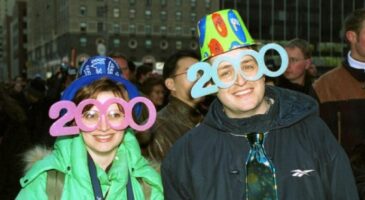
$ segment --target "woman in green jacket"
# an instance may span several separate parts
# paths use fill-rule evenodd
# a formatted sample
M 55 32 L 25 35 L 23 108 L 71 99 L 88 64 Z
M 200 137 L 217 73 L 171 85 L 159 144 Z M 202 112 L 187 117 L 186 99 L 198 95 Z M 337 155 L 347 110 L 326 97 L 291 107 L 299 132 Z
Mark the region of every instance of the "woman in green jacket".
M 74 119 L 71 127 L 57 126 L 50 129 L 52 135 L 60 136 L 57 140 L 51 153 L 43 159 L 35 163 L 21 180 L 22 189 L 16 199 L 51 199 L 50 197 L 58 199 L 108 199 L 112 200 L 121 199 L 133 199 L 138 200 L 147 198 L 143 189 L 143 185 L 147 185 L 150 190 L 150 199 L 163 199 L 163 191 L 160 176 L 141 155 L 139 145 L 131 128 L 120 127 L 121 122 L 129 122 L 133 117 L 128 115 L 132 115 L 132 110 L 139 112 L 141 108 L 130 109 L 126 104 L 107 101 L 115 98 L 119 102 L 125 100 L 125 102 L 138 96 L 138 92 L 134 86 L 120 76 L 122 74 L 118 66 L 111 58 L 100 56 L 89 58 L 81 67 L 78 78 L 64 91 L 63 100 L 72 100 L 78 107 L 83 103 L 83 108 L 75 108 L 68 106 L 64 103 L 59 103 L 63 109 L 57 109 L 64 115 L 59 119 L 72 115 Z M 51 188 L 50 184 L 51 180 L 56 184 L 63 183 L 59 197 L 57 197 L 57 186 Z M 50 172 L 57 172 L 56 181 L 50 179 Z M 80 134 L 71 133 L 70 129 L 79 128 Z M 60 177 L 64 177 L 64 181 L 58 181 Z M 155 117 L 152 111 L 150 117 Z M 82 113 L 78 118 L 76 113 Z M 50 115 L 53 111 L 51 106 Z M 90 102 L 85 103 L 85 99 Z

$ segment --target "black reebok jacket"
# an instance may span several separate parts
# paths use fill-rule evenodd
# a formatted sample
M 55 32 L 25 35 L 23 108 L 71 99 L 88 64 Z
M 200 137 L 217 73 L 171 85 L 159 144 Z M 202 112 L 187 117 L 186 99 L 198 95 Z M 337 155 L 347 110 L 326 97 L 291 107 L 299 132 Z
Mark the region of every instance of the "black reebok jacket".
M 249 150 L 249 144 L 244 135 L 248 133 L 260 131 L 269 132 L 264 144 L 266 152 L 271 159 L 276 169 L 276 173 L 279 199 L 298 200 L 326 200 L 355 200 L 359 198 L 353 176 L 348 159 L 344 151 L 337 142 L 328 128 L 318 116 L 318 107 L 315 101 L 310 97 L 293 91 L 267 86 L 265 96 L 273 99 L 274 103 L 267 114 L 243 119 L 230 119 L 223 112 L 222 104 L 217 99 L 213 102 L 207 115 L 202 123 L 190 131 L 179 140 L 175 144 L 163 162 L 161 170 L 165 195 L 165 199 L 169 200 L 188 199 L 211 200 L 215 199 L 220 200 L 240 200 L 245 199 L 245 164 Z M 300 178 L 296 172 L 302 173 Z

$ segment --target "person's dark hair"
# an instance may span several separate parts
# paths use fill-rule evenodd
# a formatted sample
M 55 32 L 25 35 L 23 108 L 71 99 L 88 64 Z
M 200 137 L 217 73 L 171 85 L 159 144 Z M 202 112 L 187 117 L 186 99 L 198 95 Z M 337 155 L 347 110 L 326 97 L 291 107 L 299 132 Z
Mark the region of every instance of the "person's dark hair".
M 285 48 L 294 48 L 296 47 L 300 49 L 303 54 L 305 59 L 311 58 L 312 56 L 312 51 L 310 47 L 310 44 L 305 40 L 297 38 L 290 40 L 286 45 L 285 43 Z
M 175 74 L 177 70 L 177 64 L 179 60 L 186 57 L 190 57 L 195 58 L 200 61 L 200 57 L 198 53 L 197 55 L 197 52 L 190 50 L 181 50 L 169 56 L 164 64 L 163 71 L 163 79 L 165 80 Z
M 160 75 L 155 75 L 146 79 L 144 83 L 142 85 L 140 89 L 142 90 L 140 91 L 146 95 L 150 95 L 150 94 L 152 91 L 154 86 L 159 85 L 163 85 L 161 86 L 165 87 L 164 82 L 164 81 Z
M 140 80 L 141 76 L 153 71 L 153 67 L 150 65 L 145 64 L 143 65 L 142 65 L 138 67 L 137 66 L 136 73 L 136 79 L 139 80 Z
M 35 78 L 29 81 L 25 89 L 25 92 L 30 95 L 38 99 L 45 97 L 46 93 L 46 83 L 42 78 L 38 77 Z
M 360 31 L 363 27 L 362 24 L 365 19 L 365 8 L 361 8 L 363 9 L 358 9 L 353 11 L 352 13 L 347 16 L 344 22 L 344 30 L 343 34 L 345 35 L 348 30 L 349 31 L 354 31 L 358 36 L 360 32 Z M 347 41 L 346 36 L 344 36 L 345 40 Z
M 136 67 L 136 66 L 132 60 L 127 59 L 127 63 L 130 71 L 133 73 L 135 73 Z

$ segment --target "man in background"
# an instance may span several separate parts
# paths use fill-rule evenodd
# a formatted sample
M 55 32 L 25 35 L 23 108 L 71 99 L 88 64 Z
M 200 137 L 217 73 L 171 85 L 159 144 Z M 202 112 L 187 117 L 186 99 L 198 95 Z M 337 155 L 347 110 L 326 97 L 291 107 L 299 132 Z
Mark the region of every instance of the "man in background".
M 354 11 L 347 17 L 344 23 L 344 36 L 350 50 L 345 57 L 341 65 L 333 69 L 320 77 L 314 84 L 314 88 L 320 102 L 320 106 L 321 116 L 335 135 L 352 160 L 355 155 L 355 150 L 360 145 L 364 146 L 365 136 L 365 127 L 364 118 L 362 114 L 365 113 L 365 26 L 365 9 L 359 9 Z M 353 161 L 352 165 L 357 183 L 358 188 L 362 197 L 365 198 L 365 166 L 355 166 Z
M 284 46 L 289 58 L 289 64 L 287 69 L 284 74 L 278 80 L 277 86 L 297 91 L 307 94 L 313 94 L 312 81 L 314 77 L 309 73 L 310 68 L 313 67 L 311 58 L 312 54 L 309 43 L 302 39 L 296 38 L 291 40 Z
M 146 147 L 145 155 L 152 160 L 160 161 L 164 158 L 166 154 L 175 142 L 178 139 L 202 120 L 203 116 L 197 108 L 200 102 L 204 101 L 204 98 L 195 99 L 190 95 L 191 89 L 194 83 L 187 81 L 187 71 L 191 66 L 199 61 L 199 57 L 195 52 L 186 50 L 181 50 L 170 56 L 165 62 L 163 70 L 163 77 L 165 85 L 170 93 L 168 104 L 163 109 L 159 111 L 156 122 L 149 135 L 150 139 Z

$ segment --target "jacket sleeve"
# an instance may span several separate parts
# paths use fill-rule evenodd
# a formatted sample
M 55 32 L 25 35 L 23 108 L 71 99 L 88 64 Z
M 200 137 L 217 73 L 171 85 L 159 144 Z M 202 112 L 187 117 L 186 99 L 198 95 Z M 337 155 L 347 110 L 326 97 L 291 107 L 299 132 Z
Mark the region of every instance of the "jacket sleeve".
M 160 200 L 164 199 L 163 196 L 163 189 L 160 176 L 156 171 L 155 169 L 151 167 L 149 163 L 141 156 L 140 160 L 136 166 L 137 167 L 135 170 L 135 175 L 142 178 L 144 182 L 146 182 L 150 187 L 150 198 L 148 199 L 155 200 Z M 146 195 L 146 190 L 145 193 Z
M 179 181 L 175 180 L 175 178 L 174 173 L 171 173 L 169 168 L 165 165 L 167 165 L 166 163 L 162 165 L 161 170 L 162 181 L 164 189 L 164 196 L 166 200 L 182 200 L 191 199 L 187 194 L 186 190 L 185 190 L 183 185 L 180 184 Z
M 330 166 L 328 166 L 329 170 L 328 178 L 330 179 L 330 187 L 331 195 L 330 199 L 337 200 L 355 200 L 359 199 L 358 193 L 354 178 L 348 157 L 347 156 L 344 151 L 342 151 L 337 153 Z
M 191 193 L 192 191 L 191 177 L 189 163 L 188 161 L 190 157 L 186 142 L 186 136 L 181 140 L 177 141 L 165 158 L 162 163 L 161 168 L 161 172 L 162 182 L 164 189 L 164 195 L 166 200 L 180 200 L 194 199 Z
M 46 187 L 47 173 L 44 173 L 32 180 L 22 179 L 21 178 L 21 182 L 22 188 L 18 194 L 16 198 L 16 200 L 46 200 L 49 198 L 48 197 L 46 193 Z
M 148 199 L 155 200 L 159 200 L 163 199 L 163 189 L 160 176 L 155 169 L 151 167 L 147 160 L 141 155 L 140 148 L 137 140 L 133 134 L 133 130 L 129 130 L 125 135 L 124 141 L 123 143 L 128 153 L 128 163 L 130 163 L 130 167 L 133 168 L 132 173 L 134 177 L 140 178 L 149 185 L 151 190 L 150 193 L 150 198 Z
M 323 183 L 327 189 L 328 199 L 335 200 L 355 200 L 359 199 L 354 177 L 348 157 L 344 150 L 341 146 L 336 140 L 332 133 L 322 120 L 319 120 L 319 123 L 313 124 L 313 128 L 317 129 L 318 138 L 316 138 L 317 149 L 318 163 L 320 163 L 321 176 Z

